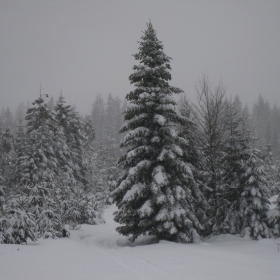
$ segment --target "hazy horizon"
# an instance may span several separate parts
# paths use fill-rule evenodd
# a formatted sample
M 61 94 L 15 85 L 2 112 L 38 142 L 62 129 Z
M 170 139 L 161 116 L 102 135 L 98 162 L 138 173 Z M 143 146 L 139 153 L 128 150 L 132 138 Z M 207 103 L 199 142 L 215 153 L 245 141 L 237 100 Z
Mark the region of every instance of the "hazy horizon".
M 280 1 L 167 1 L 163 0 L 143 1 L 112 0 L 102 1 L 29 1 L 6 1 L 0 0 L 0 61 L 1 65 L 0 80 L 0 109 L 9 106 L 13 112 L 20 102 L 33 101 L 39 96 L 40 82 L 42 86 L 42 93 L 57 97 L 61 90 L 66 99 L 67 103 L 75 105 L 82 114 L 89 113 L 97 93 L 104 95 L 104 102 L 109 93 L 122 99 L 132 88 L 127 77 L 132 73 L 132 66 L 139 63 L 131 56 L 138 51 L 138 43 L 149 19 L 157 31 L 158 39 L 163 41 L 165 53 L 171 57 L 172 79 L 171 84 L 184 90 L 189 99 L 194 100 L 195 92 L 195 84 L 205 72 L 214 85 L 222 80 L 227 89 L 227 97 L 238 95 L 243 104 L 253 105 L 260 94 L 272 105 L 280 105 L 280 38 L 279 34 L 280 18 Z

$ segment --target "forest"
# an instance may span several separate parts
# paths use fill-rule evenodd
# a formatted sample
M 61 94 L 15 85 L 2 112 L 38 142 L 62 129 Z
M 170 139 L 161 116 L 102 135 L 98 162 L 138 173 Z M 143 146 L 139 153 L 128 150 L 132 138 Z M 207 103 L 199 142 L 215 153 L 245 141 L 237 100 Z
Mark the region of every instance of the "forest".
M 120 224 L 116 230 L 133 242 L 141 235 L 154 236 L 158 239 L 184 243 L 198 242 L 201 238 L 227 233 L 243 236 L 248 235 L 254 240 L 280 236 L 280 110 L 277 105 L 271 106 L 263 93 L 250 109 L 240 101 L 239 94 L 232 98 L 227 96 L 225 86 L 221 83 L 214 85 L 205 74 L 199 79 L 196 86 L 196 100 L 189 100 L 187 95 L 179 88 L 168 85 L 171 78 L 170 58 L 163 51 L 163 43 L 158 40 L 152 24 L 148 23 L 140 42 L 139 51 L 133 57 L 140 62 L 133 67 L 133 72 L 129 77 L 130 82 L 135 88 L 122 100 L 110 94 L 105 101 L 100 93 L 93 97 L 92 111 L 83 117 L 74 106 L 69 105 L 62 92 L 56 101 L 50 94 L 41 94 L 31 103 L 20 103 L 15 112 L 3 107 L 0 116 L 0 243 L 11 244 L 22 244 L 42 238 L 53 238 L 68 237 L 71 229 L 78 229 L 81 224 L 97 225 L 105 222 L 103 213 L 108 204 L 116 204 L 118 210 L 114 214 L 114 220 Z

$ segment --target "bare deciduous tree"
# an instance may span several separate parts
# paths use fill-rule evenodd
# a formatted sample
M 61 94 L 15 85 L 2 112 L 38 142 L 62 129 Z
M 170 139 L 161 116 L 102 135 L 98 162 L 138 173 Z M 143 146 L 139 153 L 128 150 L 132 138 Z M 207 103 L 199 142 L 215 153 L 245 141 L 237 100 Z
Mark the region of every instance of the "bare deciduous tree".
M 211 206 L 208 215 L 209 219 L 207 224 L 213 229 L 218 222 L 216 218 L 219 207 L 219 199 L 221 195 L 222 187 L 222 183 L 223 149 L 228 137 L 228 133 L 229 113 L 228 115 L 229 103 L 225 98 L 225 88 L 221 82 L 214 89 L 206 76 L 203 76 L 196 86 L 197 100 L 197 104 L 193 104 L 193 112 L 194 120 L 197 124 L 195 133 L 198 146 L 202 156 L 200 160 L 203 167 L 207 174 L 207 181 L 205 185 L 206 192 L 208 197 L 208 201 Z

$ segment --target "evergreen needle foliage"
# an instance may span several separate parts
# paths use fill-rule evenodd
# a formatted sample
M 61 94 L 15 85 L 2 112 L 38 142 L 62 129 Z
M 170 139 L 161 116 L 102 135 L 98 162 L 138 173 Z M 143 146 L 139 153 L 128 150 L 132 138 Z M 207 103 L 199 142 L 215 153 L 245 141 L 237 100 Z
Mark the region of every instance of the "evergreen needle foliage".
M 136 88 L 125 97 L 130 103 L 125 112 L 125 123 L 120 132 L 126 134 L 121 143 L 121 147 L 126 148 L 126 153 L 120 158 L 119 163 L 126 171 L 113 193 L 113 197 L 119 210 L 115 213 L 115 220 L 122 225 L 116 229 L 119 233 L 130 236 L 132 242 L 141 234 L 155 235 L 159 238 L 183 243 L 196 241 L 199 237 L 197 231 L 201 230 L 201 226 L 195 214 L 193 202 L 192 188 L 194 181 L 190 163 L 184 161 L 184 147 L 188 145 L 186 139 L 180 136 L 178 132 L 179 127 L 187 124 L 188 120 L 180 114 L 172 97 L 173 94 L 182 93 L 181 89 L 168 85 L 171 78 L 170 58 L 164 54 L 162 42 L 157 39 L 156 32 L 150 22 L 143 34 L 138 53 L 133 56 L 141 63 L 133 67 L 134 73 L 130 75 L 129 80 Z

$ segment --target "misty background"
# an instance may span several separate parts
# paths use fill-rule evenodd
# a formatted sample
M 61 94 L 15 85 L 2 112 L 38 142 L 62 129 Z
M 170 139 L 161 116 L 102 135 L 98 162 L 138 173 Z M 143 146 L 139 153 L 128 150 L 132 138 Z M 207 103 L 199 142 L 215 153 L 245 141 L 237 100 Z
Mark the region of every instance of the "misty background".
M 158 34 L 158 38 L 163 41 L 165 53 L 172 58 L 172 85 L 182 88 L 189 99 L 194 99 L 196 82 L 205 72 L 215 84 L 222 80 L 227 89 L 227 96 L 239 95 L 243 104 L 253 105 L 260 94 L 271 104 L 280 105 L 280 38 L 279 34 L 280 18 L 280 1 L 163 1 L 128 1 L 123 0 L 113 1 L 71 1 L 67 0 L 51 1 L 28 1 L 0 0 L 0 108 L 9 106 L 13 112 L 20 102 L 33 101 L 39 96 L 40 84 L 42 92 L 56 98 L 61 90 L 68 103 L 75 105 L 81 114 L 89 113 L 97 93 L 101 93 L 105 98 L 109 93 L 122 99 L 132 89 L 127 78 L 132 72 L 133 65 L 137 63 L 132 56 L 138 49 L 138 42 L 150 18 Z

